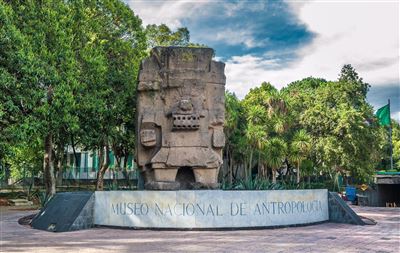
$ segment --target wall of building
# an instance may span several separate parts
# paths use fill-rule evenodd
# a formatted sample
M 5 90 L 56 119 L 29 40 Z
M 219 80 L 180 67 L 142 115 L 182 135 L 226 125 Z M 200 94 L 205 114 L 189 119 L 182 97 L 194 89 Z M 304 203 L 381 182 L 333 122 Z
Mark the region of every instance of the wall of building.
M 64 166 L 63 179 L 86 179 L 91 180 L 96 179 L 100 167 L 98 153 L 99 152 L 83 150 L 76 148 L 76 157 L 71 148 L 68 148 L 64 158 L 65 163 Z M 110 164 L 109 168 L 106 172 L 104 178 L 107 179 L 126 179 L 122 171 L 116 171 L 115 169 L 117 166 L 115 157 L 112 151 L 109 152 Z M 138 173 L 133 157 L 129 155 L 127 163 L 127 172 L 130 179 L 137 179 Z M 123 167 L 124 163 L 124 158 L 122 158 L 119 168 Z

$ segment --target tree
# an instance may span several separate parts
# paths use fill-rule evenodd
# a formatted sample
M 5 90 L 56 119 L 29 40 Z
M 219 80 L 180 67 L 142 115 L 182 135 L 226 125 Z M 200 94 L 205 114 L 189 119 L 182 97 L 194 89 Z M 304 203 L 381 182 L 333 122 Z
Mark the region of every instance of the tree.
M 243 101 L 243 105 L 245 109 L 247 120 L 247 124 L 246 135 L 248 139 L 250 148 L 249 153 L 250 153 L 249 160 L 250 162 L 248 167 L 252 168 L 253 155 L 254 151 L 258 155 L 258 159 L 257 163 L 258 167 L 258 173 L 260 177 L 266 177 L 266 171 L 265 155 L 263 155 L 265 143 L 267 142 L 269 138 L 276 137 L 278 136 L 284 139 L 290 118 L 287 115 L 288 110 L 283 94 L 269 83 L 263 82 L 261 86 L 250 90 Z
M 170 29 L 167 25 L 163 24 L 159 25 L 152 24 L 146 26 L 146 35 L 148 43 L 149 49 L 158 46 L 189 46 L 190 36 L 189 30 L 185 27 L 178 28 L 175 32 Z
M 370 120 L 373 119 L 372 108 L 366 101 L 365 87 L 368 87 L 361 79 L 352 77 L 358 77 L 357 73 L 352 73 L 345 65 L 343 73 L 339 81 L 324 83 L 312 92 L 305 101 L 306 108 L 299 120 L 300 125 L 312 136 L 314 147 L 315 163 L 316 165 L 327 169 L 330 175 L 341 174 L 350 174 L 364 180 L 371 176 L 376 163 L 378 150 L 377 143 L 378 126 Z
M 0 2 L 0 17 L 2 22 L 1 33 L 1 90 L 4 95 L 0 109 L 1 132 L 15 133 L 13 140 L 7 140 L 7 146 L 12 145 L 12 141 L 29 143 L 41 138 L 44 152 L 44 173 L 47 192 L 50 196 L 55 193 L 54 162 L 61 169 L 65 145 L 79 143 L 82 147 L 97 148 L 103 155 L 103 162 L 99 173 L 98 188 L 102 189 L 102 176 L 108 167 L 108 150 L 112 148 L 119 151 L 122 145 L 132 152 L 136 80 L 140 61 L 146 54 L 146 40 L 140 19 L 124 4 L 117 0 L 89 1 L 16 1 Z M 119 155 L 126 155 L 127 152 L 115 152 Z
M 363 103 L 368 91 L 370 87 L 371 86 L 367 83 L 363 82 L 363 79 L 358 76 L 358 74 L 354 68 L 349 64 L 345 64 L 342 68 L 339 77 L 339 82 L 344 84 L 348 86 L 347 92 L 352 96 L 354 102 L 358 99 L 358 103 Z M 354 103 L 355 106 L 357 106 L 357 103 Z
M 226 137 L 226 143 L 224 149 L 224 153 L 226 158 L 228 162 L 228 180 L 229 184 L 233 184 L 234 172 L 234 163 L 240 163 L 241 156 L 240 152 L 243 147 L 241 144 L 243 143 L 243 128 L 245 124 L 245 120 L 243 114 L 243 108 L 239 100 L 234 93 L 227 91 L 225 93 L 225 123 L 224 130 Z
M 379 150 L 381 150 L 379 157 L 380 163 L 379 161 L 378 168 L 380 170 L 390 170 L 390 149 L 389 134 L 388 126 L 380 126 L 378 137 L 379 143 Z M 400 169 L 400 127 L 399 123 L 392 119 L 391 121 L 392 133 L 392 139 L 393 157 L 394 169 Z
M 287 146 L 286 142 L 282 139 L 278 137 L 274 137 L 270 139 L 269 139 L 266 144 L 264 149 L 264 153 L 266 161 L 266 162 L 272 169 L 272 182 L 276 184 L 276 171 L 282 166 L 283 162 L 286 157 L 287 153 Z
M 310 152 L 311 148 L 311 138 L 306 132 L 304 129 L 302 129 L 296 132 L 290 145 L 290 150 L 289 159 L 295 163 L 297 164 L 296 173 L 296 183 L 299 184 L 300 182 L 300 169 L 302 161 L 304 161 L 308 156 Z
M 54 138 L 61 129 L 72 125 L 76 122 L 71 113 L 74 106 L 73 92 L 77 86 L 76 77 L 76 63 L 72 46 L 73 36 L 69 27 L 71 20 L 70 9 L 64 2 L 56 1 L 47 1 L 43 2 L 33 1 L 10 1 L 1 5 L 5 27 L 2 30 L 5 46 L 1 48 L 3 72 L 13 76 L 13 80 L 7 79 L 6 90 L 14 89 L 20 91 L 19 101 L 13 100 L 11 108 L 17 108 L 19 114 L 24 116 L 17 121 L 11 122 L 15 131 L 20 132 L 19 137 L 24 136 L 26 144 L 39 138 L 43 140 L 44 158 L 43 169 L 47 194 L 51 195 L 55 193 L 53 148 Z M 12 46 L 7 39 L 12 35 L 16 40 Z
M 146 37 L 141 25 L 141 21 L 128 6 L 118 1 L 88 1 L 83 6 L 77 5 L 77 9 L 87 8 L 91 10 L 92 15 L 85 17 L 81 22 L 88 25 L 83 27 L 85 32 L 82 36 L 81 64 L 88 73 L 82 77 L 83 86 L 79 98 L 82 102 L 78 112 L 81 127 L 80 136 L 81 144 L 87 149 L 99 150 L 100 167 L 97 180 L 97 190 L 102 190 L 104 186 L 103 180 L 105 171 L 109 168 L 110 160 L 110 151 L 113 150 L 117 161 L 117 169 L 119 169 L 122 156 L 126 161 L 129 155 L 134 153 L 134 139 L 135 119 L 134 115 L 136 103 L 136 88 L 137 78 L 140 62 L 146 54 Z M 81 30 L 83 26 L 77 26 L 76 30 Z

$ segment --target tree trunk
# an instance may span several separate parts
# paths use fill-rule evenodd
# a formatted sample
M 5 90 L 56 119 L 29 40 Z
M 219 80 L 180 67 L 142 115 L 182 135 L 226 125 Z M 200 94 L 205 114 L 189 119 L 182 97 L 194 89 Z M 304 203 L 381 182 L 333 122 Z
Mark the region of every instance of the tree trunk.
M 77 168 L 77 163 L 78 159 L 75 147 L 75 144 L 73 135 L 71 133 L 71 144 L 73 152 L 74 158 L 74 163 L 73 163 L 75 168 Z
M 56 191 L 56 187 L 54 173 L 54 164 L 53 157 L 52 138 L 53 138 L 51 133 L 48 133 L 46 137 L 45 136 L 44 146 L 45 150 L 44 159 L 44 182 L 46 190 L 46 194 L 49 196 L 55 195 Z
M 4 178 L 5 185 L 9 185 L 10 172 L 10 168 L 9 167 L 5 162 L 4 165 L 2 165 L 5 171 Z M 1 158 L 0 161 L 1 163 Z
M 56 158 L 55 160 L 57 165 L 57 171 L 56 184 L 57 186 L 61 186 L 62 184 L 63 169 L 62 165 L 63 165 L 64 152 L 63 148 L 64 144 L 63 146 L 62 144 L 57 147 Z
M 251 176 L 252 168 L 253 153 L 253 149 L 251 149 L 250 152 L 249 165 L 247 171 L 246 180 L 250 180 L 252 175 Z
M 121 156 L 115 154 L 119 154 L 118 153 L 114 151 L 115 161 L 115 166 L 113 170 L 113 184 L 116 185 L 117 185 L 118 181 L 117 183 L 119 173 L 121 170 L 120 163 L 121 165 Z
M 124 177 L 128 187 L 130 188 L 130 184 L 129 175 L 127 168 L 128 161 L 129 155 L 125 155 L 124 158 L 123 166 L 122 171 Z
M 101 165 L 101 166 L 98 172 L 97 177 L 96 190 L 99 191 L 103 191 L 104 189 L 104 175 L 109 166 L 109 148 L 107 143 L 104 148 L 104 146 L 100 148 L 99 160 Z
M 287 159 L 285 159 L 286 170 L 285 179 L 286 181 L 291 182 L 292 180 L 292 172 L 294 171 L 292 171 L 289 163 Z
M 261 178 L 262 177 L 262 173 L 261 168 L 262 170 L 261 166 L 261 162 L 260 153 L 262 152 L 258 151 L 258 157 L 257 166 L 257 170 L 258 178 Z
M 63 172 L 62 163 L 62 159 L 60 159 L 59 161 L 58 159 L 57 166 L 57 172 L 56 185 L 58 186 L 62 186 L 63 178 Z
M 268 180 L 267 169 L 266 165 L 264 164 L 266 163 L 262 163 L 261 168 L 262 174 L 262 178 L 266 180 Z
M 229 151 L 230 155 L 229 153 L 229 169 L 228 167 L 229 171 L 229 184 L 232 185 L 233 181 L 233 162 L 232 155 Z
M 297 163 L 298 167 L 297 165 L 296 177 L 296 181 L 298 185 L 300 182 L 300 162 Z
M 276 168 L 272 168 L 272 181 L 275 185 L 276 181 Z

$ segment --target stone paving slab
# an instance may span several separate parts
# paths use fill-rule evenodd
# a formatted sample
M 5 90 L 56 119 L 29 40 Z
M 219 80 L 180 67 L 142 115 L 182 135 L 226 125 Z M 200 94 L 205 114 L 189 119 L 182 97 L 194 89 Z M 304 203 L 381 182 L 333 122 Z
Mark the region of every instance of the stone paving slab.
M 361 226 L 331 223 L 325 223 L 311 226 L 256 230 L 218 231 L 173 231 L 139 230 L 100 228 L 64 233 L 54 233 L 36 230 L 20 225 L 16 221 L 21 217 L 35 212 L 33 211 L 16 211 L 14 207 L 0 207 L 0 252 L 41 252 L 45 253 L 62 252 L 151 252 L 283 252 L 346 252 L 350 253 L 367 252 L 385 253 L 390 252 L 400 252 L 400 208 L 352 207 L 358 214 L 375 220 L 379 223 L 374 226 Z

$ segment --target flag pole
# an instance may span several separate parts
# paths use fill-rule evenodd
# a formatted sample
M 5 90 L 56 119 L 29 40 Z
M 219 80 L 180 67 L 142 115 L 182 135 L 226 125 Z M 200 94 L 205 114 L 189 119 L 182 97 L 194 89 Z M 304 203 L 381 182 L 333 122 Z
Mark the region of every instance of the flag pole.
M 388 99 L 389 111 L 389 117 L 390 121 L 389 126 L 389 134 L 390 150 L 390 169 L 393 170 L 393 153 L 392 136 L 392 127 L 390 113 L 390 99 Z

